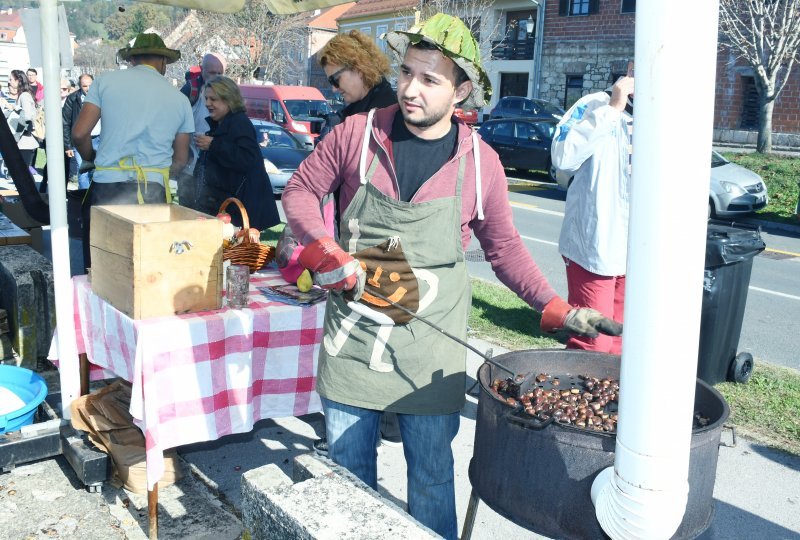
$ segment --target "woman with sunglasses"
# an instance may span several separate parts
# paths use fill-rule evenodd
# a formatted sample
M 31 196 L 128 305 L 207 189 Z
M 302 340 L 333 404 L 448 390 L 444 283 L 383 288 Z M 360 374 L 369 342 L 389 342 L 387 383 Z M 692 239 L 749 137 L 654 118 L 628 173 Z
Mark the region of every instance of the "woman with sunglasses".
M 320 52 L 319 61 L 332 88 L 340 94 L 346 106 L 341 112 L 328 116 L 326 125 L 317 140 L 321 140 L 326 133 L 349 116 L 376 108 L 386 107 L 397 103 L 396 94 L 385 77 L 390 72 L 390 63 L 388 58 L 378 47 L 371 37 L 357 30 L 344 34 L 339 34 L 330 40 Z

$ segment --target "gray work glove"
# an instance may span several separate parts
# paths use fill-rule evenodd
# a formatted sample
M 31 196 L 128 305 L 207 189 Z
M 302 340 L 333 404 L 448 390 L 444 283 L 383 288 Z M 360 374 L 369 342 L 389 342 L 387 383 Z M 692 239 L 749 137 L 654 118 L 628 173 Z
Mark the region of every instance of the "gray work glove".
M 358 302 L 364 293 L 367 274 L 359 265 L 356 270 L 356 276 L 357 280 L 355 286 L 351 289 L 344 291 L 344 296 L 347 301 Z
M 617 322 L 604 316 L 596 310 L 589 308 L 573 308 L 567 315 L 564 321 L 563 328 L 572 333 L 592 338 L 596 338 L 601 333 L 612 336 L 618 336 L 622 335 L 623 327 L 622 323 Z

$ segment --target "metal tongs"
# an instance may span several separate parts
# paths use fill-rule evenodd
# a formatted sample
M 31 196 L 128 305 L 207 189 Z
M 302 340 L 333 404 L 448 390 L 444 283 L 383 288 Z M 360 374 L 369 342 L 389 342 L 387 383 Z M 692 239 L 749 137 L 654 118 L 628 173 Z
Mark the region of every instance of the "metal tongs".
M 393 301 L 385 296 L 375 291 L 374 287 L 370 287 L 368 291 L 370 295 L 386 302 L 407 314 L 413 318 L 421 321 L 450 339 L 456 342 L 478 355 L 488 363 L 493 366 L 511 375 L 512 379 L 517 377 L 517 374 L 506 367 L 494 361 L 487 355 L 463 340 L 451 334 L 432 322 Z

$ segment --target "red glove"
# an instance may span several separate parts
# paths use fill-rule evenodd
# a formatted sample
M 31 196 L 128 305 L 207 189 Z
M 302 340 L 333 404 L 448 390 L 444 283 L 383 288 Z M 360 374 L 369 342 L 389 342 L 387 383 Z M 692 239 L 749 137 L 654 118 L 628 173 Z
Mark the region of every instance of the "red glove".
M 545 306 L 542 312 L 540 326 L 541 330 L 545 332 L 551 333 L 558 329 L 563 328 L 565 319 L 573 307 L 558 296 L 549 301 Z
M 341 290 L 349 290 L 356 286 L 359 273 L 362 273 L 359 262 L 346 252 L 330 237 L 323 237 L 304 247 L 298 259 L 301 265 L 309 270 L 314 276 L 314 282 L 326 289 Z
M 562 328 L 574 334 L 595 338 L 601 333 L 612 336 L 618 336 L 622 335 L 623 328 L 622 324 L 606 317 L 596 310 L 589 308 L 576 308 L 565 302 L 559 297 L 555 297 L 545 307 L 542 313 L 540 326 L 543 331 L 550 332 Z

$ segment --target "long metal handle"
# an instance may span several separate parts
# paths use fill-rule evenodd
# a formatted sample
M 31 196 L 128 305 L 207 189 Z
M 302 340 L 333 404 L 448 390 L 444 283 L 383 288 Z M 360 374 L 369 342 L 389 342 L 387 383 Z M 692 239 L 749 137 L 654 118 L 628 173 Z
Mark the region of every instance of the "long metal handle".
M 368 292 L 373 296 L 388 303 L 393 306 L 399 309 L 413 318 L 418 320 L 426 324 L 435 330 L 470 350 L 482 358 L 488 363 L 512 375 L 513 378 L 517 374 L 504 366 L 496 362 L 473 346 L 446 331 L 440 327 L 421 316 L 400 305 L 379 293 L 374 290 L 374 288 L 370 288 Z

